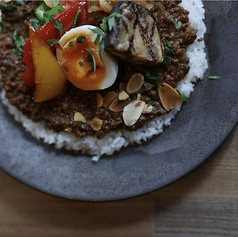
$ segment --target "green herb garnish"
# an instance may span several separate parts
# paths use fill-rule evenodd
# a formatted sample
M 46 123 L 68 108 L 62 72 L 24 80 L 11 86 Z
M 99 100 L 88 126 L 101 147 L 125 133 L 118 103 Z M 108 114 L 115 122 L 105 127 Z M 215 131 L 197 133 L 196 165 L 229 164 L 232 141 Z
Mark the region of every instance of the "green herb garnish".
M 172 41 L 166 41 L 166 45 L 167 44 L 164 51 L 165 53 L 164 61 L 163 61 L 168 67 L 171 63 L 171 56 L 175 55 L 175 52 L 171 49 L 173 48 L 171 48 L 174 42 Z
M 158 86 L 159 84 L 159 79 L 158 77 L 160 73 L 158 69 L 153 70 L 147 71 L 145 73 L 145 78 L 147 78 L 149 82 L 149 85 L 146 87 L 142 87 L 142 90 L 151 90 L 154 86 Z
M 54 0 L 53 3 L 52 8 L 48 7 L 44 2 L 40 5 L 39 5 L 35 11 L 35 13 L 41 24 L 52 22 L 56 19 L 53 18 L 58 15 L 60 13 L 64 11 L 66 9 L 63 6 L 59 5 L 59 3 L 57 0 L 54 4 Z
M 170 56 L 175 55 L 174 51 L 170 48 L 167 48 L 166 46 L 165 50 L 165 54 L 168 56 Z
M 18 36 L 16 29 L 13 34 L 13 38 L 15 42 L 15 47 L 16 47 L 15 49 L 18 56 L 21 57 L 23 56 L 23 47 L 25 43 L 25 41 L 23 37 L 24 36 Z
M 101 55 L 103 48 L 104 39 L 106 35 L 100 28 L 95 28 L 93 29 L 89 29 L 96 34 L 97 34 L 96 38 L 94 42 L 95 46 L 97 43 L 99 46 L 99 54 L 102 61 L 102 57 Z
M 6 33 L 7 32 L 7 28 L 5 22 L 1 21 L 0 23 L 0 27 L 1 27 L 3 33 Z
M 169 66 L 170 64 L 171 66 L 171 57 L 166 55 L 165 55 L 163 63 L 164 61 L 165 65 Z
M 89 62 L 92 62 L 93 71 L 96 71 L 96 62 L 94 57 L 90 50 L 87 48 L 86 49 L 89 53 L 90 55 L 85 59 Z
M 177 90 L 182 100 L 182 101 L 186 102 L 188 99 L 184 93 L 180 88 L 175 89 Z
M 61 22 L 62 21 L 60 21 L 56 19 L 54 19 L 55 23 L 55 28 L 59 31 L 60 35 L 61 36 L 62 36 L 63 26 Z
M 84 65 L 85 64 L 81 61 L 79 61 L 79 64 L 82 68 Z
M 90 29 L 91 31 L 98 35 L 103 35 L 102 31 L 98 28 L 93 28 L 95 29 Z
M 86 38 L 85 36 L 78 36 L 76 39 L 77 43 L 84 43 Z
M 166 43 L 167 43 L 167 47 L 171 48 L 174 42 L 175 41 L 170 40 L 172 41 L 167 40 Z
M 115 12 L 110 15 L 106 17 L 103 17 L 102 19 L 102 23 L 100 24 L 100 28 L 101 27 L 103 31 L 108 32 L 106 31 L 111 31 L 113 28 L 114 27 L 116 26 L 115 18 L 117 17 L 121 17 L 122 15 L 119 13 Z
M 94 42 L 95 45 L 100 43 L 101 38 L 100 34 L 99 36 L 98 34 Z
M 31 18 L 33 19 L 29 19 L 29 21 L 33 26 L 35 30 L 38 30 L 40 28 L 41 24 L 39 19 L 37 18 Z
M 55 45 L 60 41 L 56 39 L 50 39 L 48 40 L 47 41 L 47 42 L 51 47 Z
M 24 12 L 20 12 L 20 14 L 19 15 L 22 20 L 27 18 L 28 14 L 29 13 Z
M 103 34 L 102 30 L 98 28 L 93 28 L 95 29 L 89 29 L 97 35 L 95 41 L 94 42 L 95 46 L 96 44 L 100 44 L 100 41 L 103 41 L 104 38 L 103 37 L 104 34 Z
M 219 76 L 214 76 L 216 75 L 212 76 L 208 76 L 208 79 L 212 80 L 216 80 L 222 78 Z
M 154 69 L 156 70 L 146 71 L 145 76 L 149 81 L 151 83 L 155 85 L 158 85 L 159 82 L 158 77 L 160 73 L 158 69 Z
M 64 7 L 60 6 L 62 5 L 58 5 L 54 7 L 53 7 L 49 10 L 44 12 L 43 15 L 44 19 L 46 23 L 54 21 L 54 17 L 57 16 L 57 15 L 65 10 Z
M 43 3 L 38 6 L 35 11 L 35 14 L 40 21 L 41 24 L 43 24 L 47 21 L 46 20 L 44 16 L 44 13 L 52 9 L 46 5 L 44 1 Z
M 70 41 L 69 44 L 70 47 L 73 47 L 73 41 Z
M 73 25 L 76 26 L 78 19 L 82 10 L 80 7 L 79 7 L 74 19 Z
M 182 22 L 181 21 L 173 20 L 172 21 L 177 31 L 180 31 L 182 26 Z
M 13 16 L 14 13 L 17 7 L 18 6 L 12 5 L 4 5 L 0 4 L 0 9 L 1 9 L 5 12 L 7 12 L 5 13 L 9 16 Z
M 140 89 L 147 91 L 151 90 L 154 86 L 155 85 L 150 83 L 147 87 L 143 87 Z

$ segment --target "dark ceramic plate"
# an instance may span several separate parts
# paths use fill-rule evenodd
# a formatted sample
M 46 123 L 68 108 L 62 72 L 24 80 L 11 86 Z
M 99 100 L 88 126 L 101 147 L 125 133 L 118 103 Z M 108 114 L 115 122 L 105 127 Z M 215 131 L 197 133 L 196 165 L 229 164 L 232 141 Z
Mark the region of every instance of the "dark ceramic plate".
M 0 116 L 1 120 L 0 127 L 1 133 L 0 148 L 0 167 L 9 174 L 29 186 L 50 194 L 66 198 L 89 201 L 117 200 L 136 196 L 156 190 L 182 177 L 203 162 L 222 142 L 237 123 L 238 119 L 238 77 L 237 67 L 238 37 L 238 2 L 213 2 L 204 2 L 206 10 L 206 22 L 208 29 L 206 39 L 209 61 L 209 70 L 205 78 L 196 85 L 196 89 L 187 103 L 183 106 L 181 111 L 173 122 L 171 126 L 165 129 L 164 133 L 141 145 L 128 147 L 110 157 L 104 157 L 97 163 L 92 162 L 90 158 L 61 150 L 57 150 L 34 139 L 9 115 L 4 107 L 0 104 Z M 206 79 L 208 75 L 218 75 L 222 78 L 215 81 Z

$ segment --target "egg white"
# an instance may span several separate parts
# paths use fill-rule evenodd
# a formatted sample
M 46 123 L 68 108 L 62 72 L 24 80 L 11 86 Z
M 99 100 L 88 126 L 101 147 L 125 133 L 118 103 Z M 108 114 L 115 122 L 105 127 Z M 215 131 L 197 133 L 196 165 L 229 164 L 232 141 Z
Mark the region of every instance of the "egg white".
M 101 57 L 106 69 L 106 75 L 100 88 L 97 88 L 97 90 L 100 90 L 108 88 L 113 85 L 117 77 L 118 71 L 118 62 L 117 58 L 108 53 L 102 47 Z M 75 38 L 75 35 L 82 36 L 86 35 L 90 35 L 94 43 L 95 38 L 96 39 L 97 35 L 91 30 L 89 29 L 94 29 L 98 27 L 91 25 L 84 25 L 72 29 L 67 32 L 63 35 L 59 41 L 59 44 L 63 46 L 72 39 Z M 59 63 L 63 63 L 62 52 L 62 50 L 57 48 L 56 52 L 56 56 L 59 62 Z

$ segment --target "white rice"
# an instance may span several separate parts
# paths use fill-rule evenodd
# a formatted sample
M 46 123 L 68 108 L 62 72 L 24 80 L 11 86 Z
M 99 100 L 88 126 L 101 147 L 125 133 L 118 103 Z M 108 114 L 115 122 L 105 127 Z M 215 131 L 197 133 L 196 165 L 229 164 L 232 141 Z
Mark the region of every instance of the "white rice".
M 31 133 L 33 137 L 43 141 L 44 143 L 53 144 L 59 149 L 64 148 L 70 150 L 78 151 L 82 154 L 86 154 L 92 157 L 95 162 L 103 155 L 112 155 L 115 151 L 119 151 L 123 147 L 136 143 L 140 144 L 150 138 L 163 132 L 163 126 L 169 126 L 172 120 L 180 109 L 181 106 L 174 108 L 167 114 L 156 118 L 146 123 L 144 127 L 136 131 L 131 132 L 124 129 L 117 132 L 111 132 L 104 137 L 103 139 L 99 140 L 96 137 L 88 136 L 78 139 L 72 134 L 65 132 L 56 133 L 53 131 L 46 128 L 43 122 L 35 123 L 33 122 L 25 116 L 5 98 L 5 91 L 2 89 L 1 96 L 3 104 L 7 106 L 10 114 L 14 116 L 15 120 L 21 123 L 27 131 Z M 204 41 L 199 42 L 196 40 L 193 44 L 188 47 L 187 55 L 190 60 L 190 70 L 185 79 L 178 84 L 178 88 L 181 88 L 188 98 L 194 89 L 194 84 L 198 79 L 202 79 L 205 72 L 208 66 L 205 51 L 204 52 L 205 46 Z M 205 15 L 205 11 L 201 0 L 183 0 L 181 5 L 190 12 L 189 17 L 191 25 L 198 30 L 198 38 L 202 37 L 203 38 L 206 31 L 206 27 L 203 21 Z

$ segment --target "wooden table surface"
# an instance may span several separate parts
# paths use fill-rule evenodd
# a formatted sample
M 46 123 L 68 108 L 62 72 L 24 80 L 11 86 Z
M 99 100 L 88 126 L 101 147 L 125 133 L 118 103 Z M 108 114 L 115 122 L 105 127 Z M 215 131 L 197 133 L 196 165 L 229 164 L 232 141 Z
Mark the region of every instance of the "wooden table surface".
M 100 236 L 105 237 L 140 237 L 163 236 L 185 237 L 202 236 L 200 237 L 212 236 L 216 237 L 223 236 L 238 236 L 238 125 L 224 142 L 204 164 L 191 173 L 167 187 L 152 193 L 143 196 L 116 202 L 99 203 L 79 202 L 61 199 L 47 195 L 32 189 L 22 184 L 0 171 L 0 237 L 62 237 L 96 237 Z

